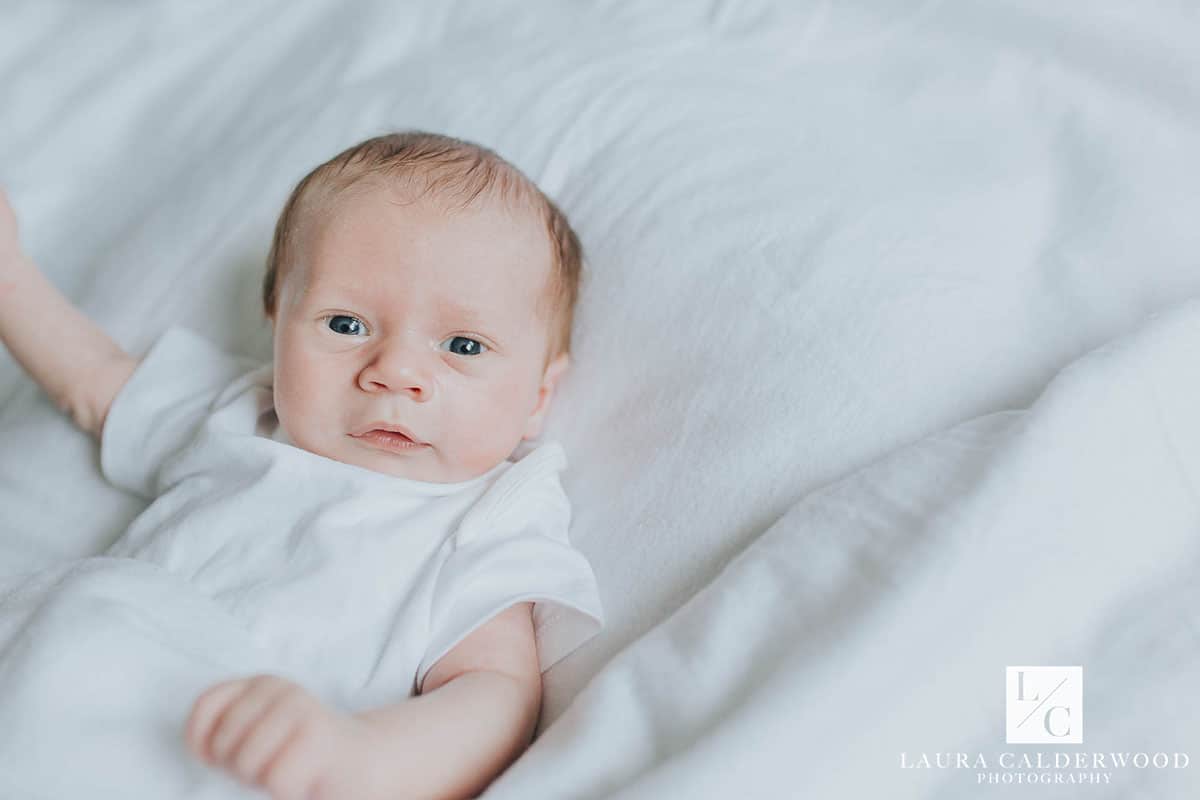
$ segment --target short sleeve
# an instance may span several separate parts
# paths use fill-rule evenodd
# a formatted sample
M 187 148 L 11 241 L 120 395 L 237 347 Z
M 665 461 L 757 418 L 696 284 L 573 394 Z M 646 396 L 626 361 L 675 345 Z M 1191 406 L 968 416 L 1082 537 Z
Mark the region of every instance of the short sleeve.
M 415 680 L 419 692 L 429 669 L 474 630 L 513 604 L 534 600 L 533 624 L 542 673 L 597 634 L 603 627 L 603 612 L 594 573 L 586 557 L 569 543 L 570 504 L 557 475 L 566 462 L 560 444 L 553 441 L 528 454 L 498 480 L 464 518 L 453 539 L 453 550 L 442 564 L 434 587 L 430 620 L 430 639 Z
M 101 472 L 112 484 L 148 498 L 156 496 L 156 477 L 164 462 L 193 439 L 221 391 L 239 376 L 254 368 L 254 362 L 248 358 L 229 354 L 195 332 L 179 326 L 170 326 L 154 343 L 112 402 L 102 432 L 100 448 Z

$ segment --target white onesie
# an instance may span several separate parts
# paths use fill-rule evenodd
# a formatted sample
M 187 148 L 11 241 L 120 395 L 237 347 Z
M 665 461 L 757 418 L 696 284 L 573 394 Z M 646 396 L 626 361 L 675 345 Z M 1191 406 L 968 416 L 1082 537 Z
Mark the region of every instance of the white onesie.
M 290 443 L 273 410 L 272 367 L 229 354 L 185 327 L 172 326 L 156 341 L 111 406 L 101 440 L 101 469 L 111 483 L 154 500 L 105 554 L 153 562 L 182 577 L 218 603 L 317 690 L 340 697 L 347 706 L 367 707 L 417 693 L 430 666 L 474 629 L 512 604 L 531 599 L 540 666 L 543 671 L 596 634 L 604 623 L 593 569 L 568 538 L 571 510 L 557 473 L 567 465 L 561 444 L 550 441 L 471 480 L 458 483 L 423 482 L 383 474 L 311 453 Z

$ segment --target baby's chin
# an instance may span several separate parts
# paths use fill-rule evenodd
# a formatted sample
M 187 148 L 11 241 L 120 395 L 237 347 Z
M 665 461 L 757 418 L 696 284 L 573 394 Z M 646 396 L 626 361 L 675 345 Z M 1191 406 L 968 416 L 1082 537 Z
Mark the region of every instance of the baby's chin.
M 465 468 L 447 469 L 433 445 L 426 444 L 416 447 L 393 450 L 386 449 L 386 445 L 370 442 L 361 442 L 352 438 L 338 455 L 326 456 L 379 473 L 415 481 L 434 483 L 458 483 L 467 481 L 484 474 L 494 467 L 499 461 L 473 470 Z
M 390 450 L 383 444 L 349 437 L 338 449 L 338 453 L 329 457 L 383 474 L 420 481 L 435 482 L 453 482 L 442 475 L 444 469 L 435 459 L 432 445 L 426 444 L 407 448 Z
M 410 480 L 431 483 L 461 483 L 483 475 L 511 456 L 517 445 L 505 456 L 481 457 L 480 452 L 473 453 L 472 463 L 462 463 L 464 459 L 448 458 L 446 451 L 429 443 L 418 447 L 389 448 L 387 442 L 364 440 L 352 436 L 335 434 L 310 436 L 311 431 L 301 431 L 299 440 L 286 431 L 286 426 L 282 425 L 274 438 L 283 443 L 327 458 L 382 474 Z

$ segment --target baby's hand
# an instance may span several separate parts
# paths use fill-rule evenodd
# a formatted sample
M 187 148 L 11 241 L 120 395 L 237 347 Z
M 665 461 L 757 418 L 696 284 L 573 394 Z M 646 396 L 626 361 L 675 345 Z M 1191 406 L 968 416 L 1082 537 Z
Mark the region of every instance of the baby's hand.
M 17 225 L 15 215 L 4 189 L 0 186 L 0 276 L 6 273 L 11 265 L 22 258 Z
M 356 717 L 335 712 L 302 687 L 278 676 L 261 675 L 224 682 L 209 688 L 196 700 L 185 729 L 188 748 L 206 763 L 226 769 L 244 783 L 265 788 L 274 800 L 328 800 L 370 797 L 373 788 L 367 785 L 374 731 Z

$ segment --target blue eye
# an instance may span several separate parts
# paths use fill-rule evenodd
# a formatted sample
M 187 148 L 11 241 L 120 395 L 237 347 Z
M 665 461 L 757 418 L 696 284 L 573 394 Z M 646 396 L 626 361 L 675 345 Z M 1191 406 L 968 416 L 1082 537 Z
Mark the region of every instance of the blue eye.
M 451 352 L 461 355 L 472 356 L 478 355 L 488 348 L 476 340 L 467 337 L 459 336 L 455 336 L 449 339 Z M 455 345 L 459 345 L 461 349 L 455 349 Z
M 346 315 L 331 315 L 328 319 L 327 327 L 337 333 L 352 336 L 357 334 L 363 332 L 365 327 L 361 321 L 354 317 Z

